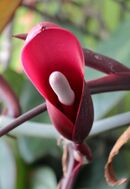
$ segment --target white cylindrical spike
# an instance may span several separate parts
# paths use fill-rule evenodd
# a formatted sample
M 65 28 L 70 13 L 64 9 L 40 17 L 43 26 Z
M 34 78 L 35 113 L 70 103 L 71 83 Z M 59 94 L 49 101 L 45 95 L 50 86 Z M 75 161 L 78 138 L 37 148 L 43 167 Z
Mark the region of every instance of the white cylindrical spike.
M 50 74 L 49 81 L 50 85 L 57 96 L 60 102 L 65 105 L 69 105 L 68 106 L 73 104 L 75 99 L 75 95 L 72 89 L 71 88 L 69 83 L 67 79 L 62 73 L 58 71 L 55 71 Z

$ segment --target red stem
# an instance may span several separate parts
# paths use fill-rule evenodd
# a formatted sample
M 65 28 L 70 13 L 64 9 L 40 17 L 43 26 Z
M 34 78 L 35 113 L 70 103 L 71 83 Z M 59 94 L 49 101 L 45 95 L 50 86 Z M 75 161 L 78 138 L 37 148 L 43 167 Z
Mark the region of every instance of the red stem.
M 89 87 L 91 95 L 92 94 L 96 94 L 106 92 L 115 91 L 126 90 L 130 90 L 130 72 L 128 73 L 119 75 L 115 75 L 111 74 L 108 76 L 103 77 L 98 79 L 92 80 L 87 82 L 88 87 Z
M 0 130 L 0 137 L 6 134 L 10 131 L 18 126 L 24 122 L 32 118 L 37 115 L 38 115 L 43 112 L 46 111 L 47 107 L 46 109 L 46 104 L 44 103 L 40 105 L 35 108 L 32 109 L 24 114 L 23 114 L 17 118 L 8 125 L 5 127 L 1 129 Z
M 81 160 L 80 162 L 75 160 L 74 155 L 73 146 L 72 144 L 68 144 L 67 146 L 68 152 L 68 159 L 67 163 L 68 163 L 67 167 L 67 171 L 65 176 L 62 179 L 58 187 L 58 189 L 72 189 L 75 181 L 82 165 L 83 163 L 83 159 L 81 156 Z
M 111 73 L 115 74 L 122 73 L 130 72 L 130 68 L 127 68 L 127 67 L 123 65 L 119 62 L 113 59 L 95 52 L 91 50 L 85 49 L 83 49 L 85 59 L 85 63 L 87 67 L 88 66 L 94 69 L 98 70 L 107 74 L 111 74 Z

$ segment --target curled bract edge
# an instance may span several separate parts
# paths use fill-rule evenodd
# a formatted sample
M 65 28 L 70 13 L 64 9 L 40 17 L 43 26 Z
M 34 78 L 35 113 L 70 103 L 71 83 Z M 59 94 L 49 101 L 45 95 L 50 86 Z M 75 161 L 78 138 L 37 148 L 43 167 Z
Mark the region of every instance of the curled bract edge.
M 109 155 L 107 162 L 105 166 L 105 177 L 108 184 L 112 186 L 115 186 L 123 184 L 126 182 L 127 182 L 127 178 L 122 178 L 118 180 L 115 175 L 112 164 L 113 162 L 114 157 L 119 153 L 119 151 L 123 145 L 127 143 L 130 138 L 130 125 L 125 131 L 118 139 L 112 149 Z

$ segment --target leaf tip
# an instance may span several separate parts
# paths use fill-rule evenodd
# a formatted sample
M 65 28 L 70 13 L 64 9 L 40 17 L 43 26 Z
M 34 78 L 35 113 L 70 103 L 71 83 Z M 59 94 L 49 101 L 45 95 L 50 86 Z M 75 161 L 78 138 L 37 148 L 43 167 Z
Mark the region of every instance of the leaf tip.
M 108 163 L 107 165 L 106 163 L 105 170 L 105 174 L 104 174 L 106 181 L 108 184 L 108 185 L 113 186 L 119 186 L 127 182 L 127 178 L 116 179 L 116 178 L 113 171 L 112 167 L 112 163 Z
M 18 34 L 16 35 L 12 35 L 12 37 L 17 38 L 22 40 L 26 40 L 27 34 Z

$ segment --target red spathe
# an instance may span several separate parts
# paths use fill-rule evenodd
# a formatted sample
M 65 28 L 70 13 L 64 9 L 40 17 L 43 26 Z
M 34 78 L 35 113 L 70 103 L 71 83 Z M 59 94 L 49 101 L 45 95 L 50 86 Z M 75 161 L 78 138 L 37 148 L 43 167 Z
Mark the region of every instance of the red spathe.
M 68 139 L 72 140 L 73 131 L 75 128 L 75 122 L 77 114 L 80 104 L 83 93 L 84 85 L 84 64 L 85 66 L 84 59 L 82 49 L 77 39 L 71 32 L 60 27 L 52 23 L 44 22 L 34 27 L 28 35 L 22 52 L 22 62 L 24 69 L 26 73 L 30 79 L 42 96 L 46 99 L 49 115 L 54 125 L 61 134 Z M 58 71 L 64 74 L 69 82 L 70 85 L 75 94 L 75 101 L 72 107 L 68 107 L 63 105 L 59 102 L 57 97 L 53 91 L 49 83 L 49 78 L 50 74 L 55 71 Z

